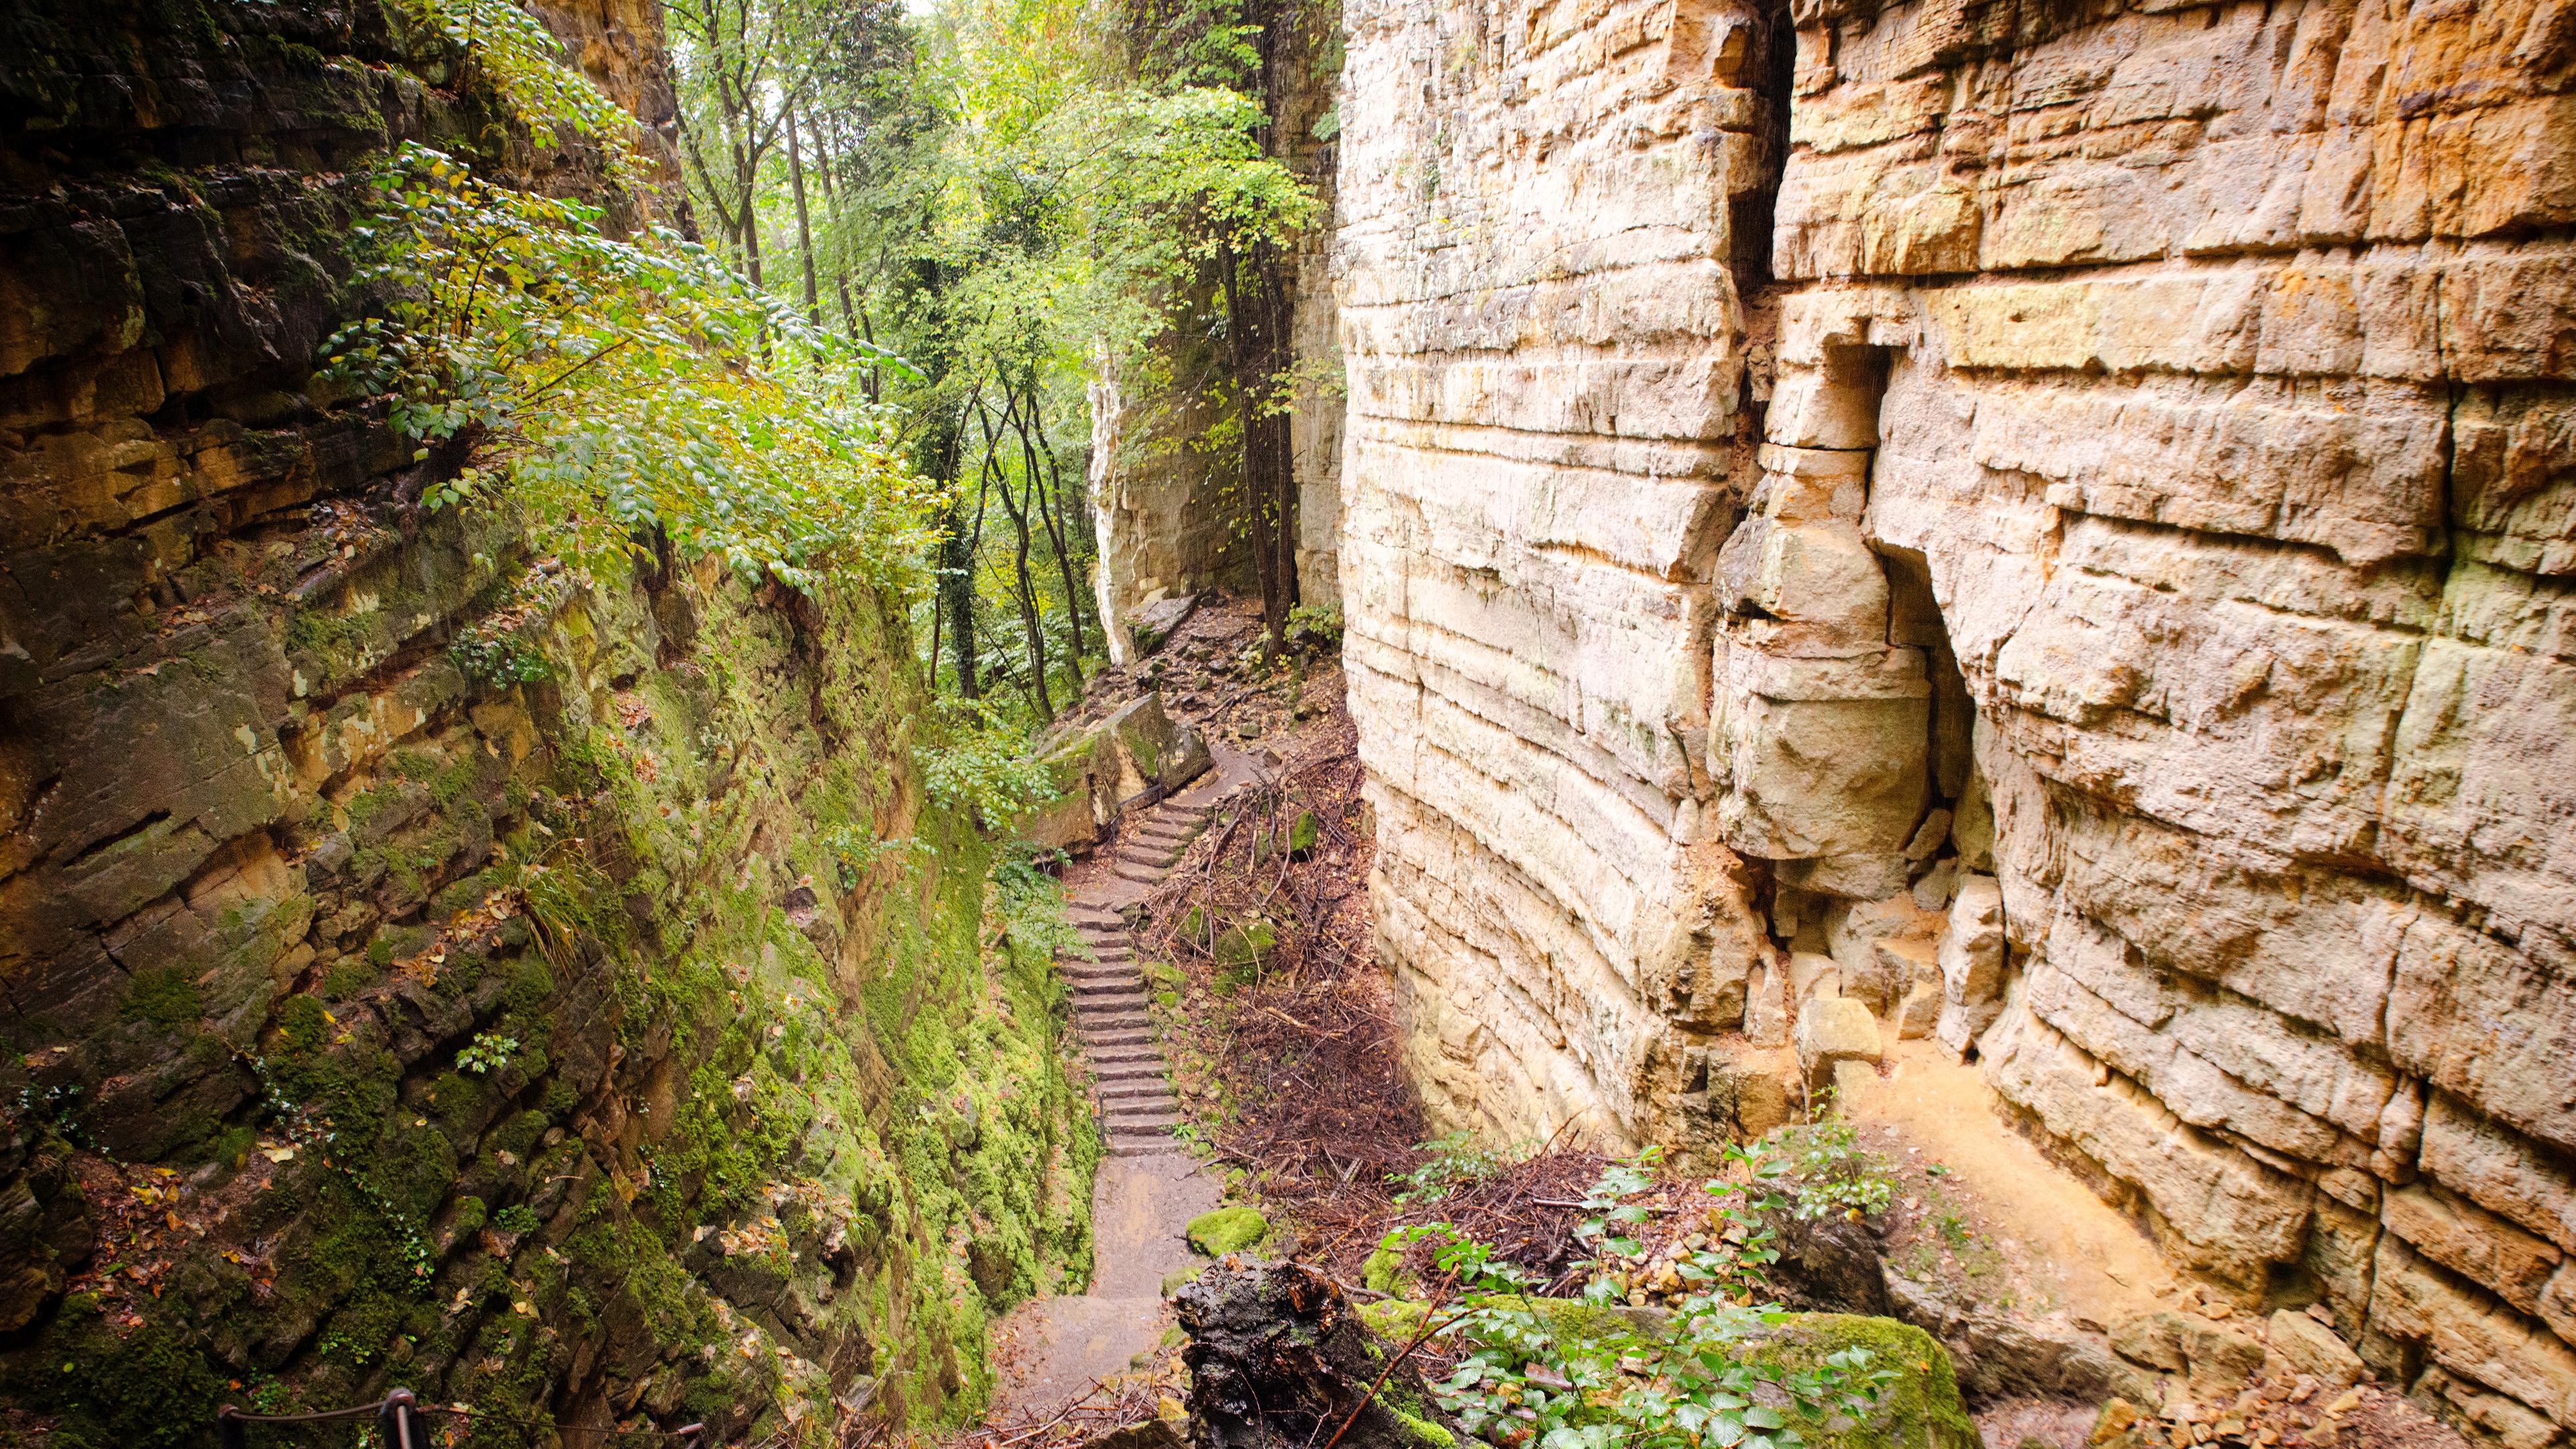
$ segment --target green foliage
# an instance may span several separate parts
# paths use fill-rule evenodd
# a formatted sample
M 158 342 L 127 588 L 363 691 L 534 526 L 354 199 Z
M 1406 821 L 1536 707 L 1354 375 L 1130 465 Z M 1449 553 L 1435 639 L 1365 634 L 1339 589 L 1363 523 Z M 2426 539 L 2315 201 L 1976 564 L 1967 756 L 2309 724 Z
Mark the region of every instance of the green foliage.
M 1435 1204 L 1460 1189 L 1480 1184 L 1533 1155 L 1537 1144 L 1524 1142 L 1497 1147 L 1486 1146 L 1474 1132 L 1462 1129 L 1416 1144 L 1416 1149 L 1430 1155 L 1425 1162 L 1405 1174 L 1389 1174 L 1388 1182 L 1404 1184 L 1392 1199 L 1399 1208 Z
M 516 684 L 541 682 L 553 677 L 553 669 L 543 655 L 508 638 L 495 639 L 468 633 L 451 643 L 449 653 L 468 677 L 497 689 Z
M 826 342 L 790 311 L 744 285 L 719 259 L 661 226 L 624 240 L 602 234 L 598 209 L 493 184 L 453 157 L 410 143 L 375 170 L 371 222 L 359 232 L 376 254 L 361 278 L 381 294 L 380 312 L 344 327 L 323 346 L 330 374 L 388 406 L 391 420 L 428 462 L 438 446 L 470 447 L 473 460 L 430 484 L 423 501 L 434 509 L 507 495 L 521 504 L 544 544 L 587 571 L 642 555 L 659 535 L 690 557 L 713 556 L 753 583 L 771 577 L 806 591 L 834 573 L 895 587 L 914 579 L 933 493 L 905 472 L 893 454 L 887 417 L 864 395 L 857 348 Z
M 507 1066 L 521 1045 L 517 1038 L 490 1031 L 479 1032 L 467 1047 L 460 1051 L 456 1059 L 456 1069 L 482 1076 Z
M 523 122 L 557 144 L 590 143 L 598 147 L 616 179 L 630 182 L 641 175 L 633 143 L 635 119 L 565 62 L 563 48 L 535 15 L 509 0 L 402 0 L 402 10 L 414 21 L 440 33 L 467 58 L 467 83 L 480 80 L 505 99 Z
M 1764 1350 L 1792 1316 L 1774 1306 L 1744 1307 L 1710 1291 L 1686 1296 L 1660 1331 L 1647 1332 L 1618 1312 L 1537 1297 L 1539 1277 L 1444 1223 L 1400 1229 L 1392 1241 L 1429 1243 L 1452 1296 L 1430 1307 L 1419 1333 L 1449 1339 L 1462 1350 L 1451 1373 L 1431 1384 L 1432 1399 L 1469 1434 L 1501 1449 L 1629 1449 L 1640 1445 L 1663 1449 L 1797 1449 L 1827 1435 L 1839 1415 L 1856 1420 L 1869 1414 L 1899 1373 L 1864 1346 L 1837 1347 L 1807 1362 Z M 1613 1165 L 1585 1195 L 1595 1212 L 1582 1229 L 1589 1240 L 1617 1244 L 1616 1227 L 1644 1216 L 1625 1200 L 1650 1182 L 1650 1157 Z M 1585 1295 L 1596 1302 L 1612 1296 L 1609 1286 L 1597 1277 Z
M 1298 604 L 1289 611 L 1287 632 L 1290 643 L 1308 643 L 1320 648 L 1329 649 L 1338 646 L 1344 629 L 1342 614 L 1337 606 L 1320 604 Z
M 990 705 L 971 700 L 945 701 L 941 712 L 945 725 L 940 742 L 919 749 L 917 756 L 928 791 L 941 806 L 967 811 L 990 827 L 998 827 L 1027 810 L 1054 800 L 1059 792 L 1045 763 L 1029 754 L 1027 734 Z
M 1859 1144 L 1856 1126 L 1847 1120 L 1836 1118 L 1780 1130 L 1777 1145 L 1787 1155 L 1783 1168 L 1793 1188 L 1794 1212 L 1800 1218 L 1813 1219 L 1839 1212 L 1857 1216 L 1883 1211 L 1892 1199 L 1895 1183 L 1884 1160 Z

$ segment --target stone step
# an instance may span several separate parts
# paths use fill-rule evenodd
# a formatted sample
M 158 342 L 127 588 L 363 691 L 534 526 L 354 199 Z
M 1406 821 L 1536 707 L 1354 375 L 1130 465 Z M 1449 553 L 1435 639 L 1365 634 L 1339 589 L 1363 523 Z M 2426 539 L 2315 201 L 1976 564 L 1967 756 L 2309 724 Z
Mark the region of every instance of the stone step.
M 1106 1148 L 1106 1155 L 1123 1158 L 1138 1158 L 1185 1155 L 1177 1144 L 1167 1137 L 1158 1142 L 1129 1142 L 1113 1143 Z
M 1092 1075 L 1095 1081 L 1103 1084 L 1120 1083 L 1163 1083 L 1167 1076 L 1167 1069 L 1159 1063 L 1149 1063 L 1103 1068 L 1095 1065 Z
M 1088 1061 L 1095 1070 L 1149 1069 L 1158 1073 L 1168 1070 L 1168 1064 L 1160 1050 L 1149 1047 L 1115 1047 L 1088 1054 Z
M 1119 1049 L 1153 1046 L 1157 1040 L 1150 1030 L 1131 1028 L 1106 1030 L 1087 1030 L 1082 1033 L 1087 1053 Z
M 1122 994 L 1080 997 L 1072 1002 L 1076 1018 L 1088 1026 L 1095 1026 L 1111 1018 L 1143 1014 L 1147 1009 L 1147 998 L 1138 990 Z
M 1140 974 L 1132 970 L 1116 973 L 1105 973 L 1088 976 L 1067 976 L 1071 995 L 1077 1000 L 1124 993 L 1141 993 L 1147 990 L 1147 983 Z
M 1155 867 L 1141 867 L 1121 860 L 1113 862 L 1112 873 L 1119 878 L 1143 885 L 1159 885 L 1169 873 L 1166 869 Z
M 1120 1105 L 1107 1105 L 1102 1115 L 1103 1126 L 1112 1134 L 1131 1136 L 1165 1132 L 1181 1124 L 1183 1120 L 1175 1109 L 1147 1105 L 1133 1111 L 1126 1110 Z
M 1128 1032 L 1151 1032 L 1151 1021 L 1144 1013 L 1129 1010 L 1117 1015 L 1083 1019 L 1081 1026 L 1086 1040 L 1097 1040 L 1112 1034 Z
M 1129 846 L 1121 849 L 1114 857 L 1114 862 L 1154 868 L 1168 868 L 1179 860 L 1183 852 L 1178 850 L 1167 850 L 1146 846 Z
M 1178 1098 L 1159 1082 L 1104 1085 L 1097 1094 L 1102 1103 L 1117 1103 L 1110 1110 L 1120 1112 L 1163 1111 L 1178 1111 Z

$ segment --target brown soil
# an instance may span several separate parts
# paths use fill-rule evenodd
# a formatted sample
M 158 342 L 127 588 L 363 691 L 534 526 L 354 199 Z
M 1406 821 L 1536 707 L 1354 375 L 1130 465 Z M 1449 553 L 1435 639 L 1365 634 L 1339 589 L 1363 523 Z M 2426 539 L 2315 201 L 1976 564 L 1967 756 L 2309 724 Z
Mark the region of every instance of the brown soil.
M 2178 1285 L 2142 1229 L 2053 1163 L 1997 1113 L 1994 1094 L 1978 1072 L 1933 1041 L 1895 1042 L 1880 1077 L 1843 1103 L 1865 1146 L 1886 1159 L 1899 1194 L 1888 1251 L 1891 1269 L 1919 1282 L 1938 1282 L 1949 1301 L 1980 1304 L 2035 1319 L 2058 1314 L 2095 1333 L 2137 1314 L 2175 1306 Z

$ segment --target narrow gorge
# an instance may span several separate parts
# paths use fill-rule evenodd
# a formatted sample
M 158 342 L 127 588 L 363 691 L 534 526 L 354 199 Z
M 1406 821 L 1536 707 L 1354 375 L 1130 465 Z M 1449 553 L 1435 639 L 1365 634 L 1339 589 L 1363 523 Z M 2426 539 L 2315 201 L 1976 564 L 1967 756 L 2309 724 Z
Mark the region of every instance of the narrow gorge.
M 2576 5 L 2564 0 L 1171 0 L 787 4 L 787 0 L 26 0 L 0 26 L 0 1446 L 214 1444 L 217 1406 L 287 1416 L 417 1391 L 446 1443 L 1010 1446 L 1613 1449 L 1585 1412 L 1706 1345 L 1671 1268 L 1728 1252 L 1732 1302 L 1799 1309 L 1743 1355 L 1788 1449 L 2132 1449 L 2198 1443 L 2558 1449 L 2576 1438 Z M 1611 1325 L 1549 1307 L 1509 1397 L 1477 1400 L 1496 1299 L 1587 1292 Z M 1823 1153 L 1878 1185 L 1813 1210 L 1756 1189 Z M 1478 1213 L 1539 1224 L 1463 1268 L 1421 1243 Z M 1748 1425 L 1618 1420 L 1644 1449 L 1735 1449 Z M 2346 1421 L 2288 1441 L 2253 1420 L 2267 1380 Z M 1893 1385 L 1831 1408 L 1797 1376 L 1877 1363 Z M 406 275 L 440 225 L 484 248 Z

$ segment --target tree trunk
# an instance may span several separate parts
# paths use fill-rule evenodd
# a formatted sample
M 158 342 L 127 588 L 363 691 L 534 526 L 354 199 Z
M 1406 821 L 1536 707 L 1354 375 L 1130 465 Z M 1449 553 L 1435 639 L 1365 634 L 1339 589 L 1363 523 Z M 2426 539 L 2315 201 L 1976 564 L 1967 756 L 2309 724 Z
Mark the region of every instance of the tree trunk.
M 1030 369 L 1025 397 L 1016 399 L 1005 417 L 1017 434 L 1021 446 L 1024 471 L 1030 483 L 1032 509 L 1045 524 L 1065 589 L 1071 644 L 1068 666 L 1073 687 L 1078 694 L 1085 682 L 1080 663 L 1084 634 L 1081 594 L 1059 513 L 1048 506 L 1046 491 L 1040 477 L 1038 446 L 1031 434 L 1029 419 L 1034 417 L 1038 404 L 1035 368 Z
M 986 445 L 984 464 L 985 477 L 995 485 L 1014 527 L 1016 598 L 1032 672 L 1032 700 L 1042 722 L 1052 723 L 1054 712 L 1047 683 L 1048 661 L 1029 563 L 1032 541 L 1030 522 L 1025 508 L 1013 495 L 1007 475 L 998 459 L 998 440 L 988 411 L 979 395 L 975 407 Z
M 1274 397 L 1284 371 L 1285 297 L 1273 247 L 1257 242 L 1247 252 L 1228 252 L 1220 261 L 1220 278 L 1227 306 L 1229 360 L 1236 384 L 1242 475 L 1264 626 L 1264 658 L 1276 659 L 1284 646 L 1286 619 L 1295 591 L 1293 470 L 1286 416 Z
M 803 299 L 810 323 L 819 331 L 822 325 L 818 301 L 817 276 L 797 117 L 792 109 L 787 112 L 784 122 L 792 195 L 796 218 L 801 259 Z

